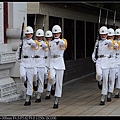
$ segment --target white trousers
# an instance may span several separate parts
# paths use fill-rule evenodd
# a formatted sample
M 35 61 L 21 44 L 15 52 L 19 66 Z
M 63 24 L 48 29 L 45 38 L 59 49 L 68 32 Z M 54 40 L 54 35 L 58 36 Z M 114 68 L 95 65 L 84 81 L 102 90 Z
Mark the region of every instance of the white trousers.
M 20 76 L 21 78 L 25 78 L 24 81 L 25 79 L 26 81 L 26 75 L 28 79 L 27 82 L 27 89 L 26 94 L 31 96 L 33 92 L 33 73 L 34 69 L 32 68 L 26 68 L 22 66 L 20 66 Z
M 115 82 L 116 72 L 116 68 L 110 68 L 109 71 L 109 77 L 108 88 L 108 92 L 109 92 L 113 93 L 114 89 Z
M 50 71 L 50 79 L 54 81 L 51 83 L 55 84 L 56 82 L 55 95 L 57 97 L 61 97 L 62 95 L 62 88 L 63 80 L 64 70 L 59 70 L 51 68 Z
M 45 68 L 43 67 L 37 67 L 38 79 L 38 88 L 37 92 L 43 93 L 44 85 L 44 80 Z
M 119 89 L 120 89 L 120 65 L 118 65 L 118 78 L 116 80 L 116 86 L 115 87 Z
M 47 91 L 51 91 L 52 83 L 51 85 L 48 79 L 47 87 Z
M 103 69 L 98 65 L 96 65 L 96 80 L 101 81 L 99 80 L 103 80 L 102 87 L 102 89 L 101 94 L 106 95 L 107 95 L 108 91 L 108 79 L 109 69 Z

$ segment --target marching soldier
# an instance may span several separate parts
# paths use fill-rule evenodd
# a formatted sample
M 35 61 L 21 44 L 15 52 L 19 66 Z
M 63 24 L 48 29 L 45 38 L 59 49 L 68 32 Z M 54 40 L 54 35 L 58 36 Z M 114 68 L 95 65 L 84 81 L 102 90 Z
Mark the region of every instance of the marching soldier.
M 38 29 L 36 32 L 36 36 L 37 40 L 34 41 L 38 44 L 39 44 L 39 47 L 35 48 L 34 53 L 35 57 L 34 55 L 35 65 L 34 77 L 35 75 L 36 77 L 34 78 L 38 78 L 38 85 L 36 98 L 35 102 L 41 102 L 41 94 L 43 93 L 44 85 L 44 81 L 45 67 L 45 52 L 47 52 L 48 45 L 43 41 L 44 33 L 45 32 L 41 29 Z
M 107 27 L 103 26 L 99 29 L 100 40 L 97 42 L 99 43 L 95 43 L 95 47 L 93 52 L 92 55 L 92 59 L 96 66 L 96 80 L 100 82 L 102 82 L 102 87 L 101 96 L 100 105 L 105 105 L 105 98 L 108 92 L 108 82 L 109 66 L 109 56 L 111 51 L 110 48 L 112 47 L 112 43 L 111 40 L 107 40 L 107 37 L 108 31 Z M 95 58 L 96 46 L 98 44 L 98 49 L 97 53 L 98 59 Z
M 116 53 L 118 49 L 118 45 L 116 41 L 114 40 L 114 36 L 115 34 L 114 29 L 110 28 L 108 30 L 108 39 L 112 41 L 113 46 L 111 48 L 111 52 L 109 58 L 109 68 L 110 66 L 109 73 L 109 77 L 108 88 L 108 92 L 107 101 L 110 102 L 111 102 L 111 96 L 113 92 L 115 83 L 116 73 L 117 66 L 116 57 Z
M 115 98 L 119 98 L 120 88 L 120 28 L 119 28 L 115 30 L 115 35 L 118 45 L 118 50 L 116 54 L 117 59 L 116 57 L 117 61 L 118 68 L 117 69 L 117 78 L 115 82 L 116 82 L 115 85 L 115 90 L 116 88 L 115 94 Z
M 66 48 L 66 44 L 64 40 L 60 39 L 60 37 L 62 30 L 61 32 L 61 27 L 58 25 L 54 25 L 52 29 L 53 36 L 54 38 L 50 43 L 49 45 L 50 49 L 50 77 L 49 81 L 53 88 L 54 86 L 55 88 L 55 95 L 54 95 L 55 97 L 54 104 L 53 108 L 58 108 L 58 106 L 59 100 L 62 94 L 62 88 L 63 78 L 65 67 L 64 59 L 63 58 L 64 52 Z
M 33 39 L 32 40 L 33 34 L 33 28 L 31 26 L 27 26 L 29 27 L 26 27 L 25 32 L 25 37 L 27 38 L 23 39 L 22 51 L 21 55 L 21 59 L 19 61 L 19 53 L 20 55 L 19 51 L 20 53 L 19 48 L 16 53 L 16 58 L 18 61 L 20 65 L 20 77 L 21 81 L 25 82 L 23 83 L 27 82 L 27 85 L 26 98 L 24 105 L 25 106 L 31 105 L 31 98 L 33 91 L 33 80 L 34 64 L 34 49 L 33 51 L 32 47 L 37 47 L 37 45 Z M 27 81 L 26 80 L 27 77 Z
M 49 71 L 50 63 L 50 51 L 48 48 L 48 55 L 46 61 L 46 77 L 47 89 L 47 93 L 45 99 L 50 99 L 51 97 L 51 84 L 49 82 L 50 69 Z M 45 37 L 47 42 L 48 42 L 48 47 L 53 37 L 53 35 L 51 31 L 49 30 L 48 29 L 45 33 Z

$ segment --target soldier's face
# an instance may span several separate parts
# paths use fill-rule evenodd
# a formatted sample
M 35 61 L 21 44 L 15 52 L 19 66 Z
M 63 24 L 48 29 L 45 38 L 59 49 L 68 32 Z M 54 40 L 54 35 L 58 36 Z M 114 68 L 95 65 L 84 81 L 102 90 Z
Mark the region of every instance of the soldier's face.
M 29 34 L 25 34 L 26 38 L 29 39 L 33 36 L 32 35 L 31 33 Z
M 100 38 L 103 40 L 105 40 L 107 38 L 107 34 L 100 34 Z
M 116 38 L 119 39 L 120 39 L 120 35 L 116 35 Z
M 38 41 L 39 40 L 42 40 L 44 38 L 41 36 L 37 36 Z
M 108 36 L 108 39 L 114 39 L 114 36 Z
M 52 40 L 52 37 L 46 37 L 47 42 L 48 41 Z
M 59 38 L 61 34 L 62 33 L 54 33 L 53 36 L 54 34 L 54 38 Z

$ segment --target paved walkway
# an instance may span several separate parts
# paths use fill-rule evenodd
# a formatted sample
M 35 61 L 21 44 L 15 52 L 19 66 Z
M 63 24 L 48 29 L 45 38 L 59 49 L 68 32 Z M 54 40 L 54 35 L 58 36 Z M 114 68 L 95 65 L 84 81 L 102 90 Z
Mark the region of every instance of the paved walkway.
M 35 101 L 34 95 L 32 98 L 32 102 L 31 106 L 24 106 L 24 101 L 26 100 L 21 100 L 13 102 L 7 103 L 0 103 L 0 116 L 72 116 L 70 117 L 75 116 L 120 116 L 120 98 L 114 98 L 114 94 L 112 97 L 112 101 L 110 102 L 108 102 L 106 101 L 104 106 L 100 106 L 99 104 L 101 95 L 101 91 L 99 90 L 97 86 L 97 82 L 95 79 L 95 75 L 89 75 L 91 76 L 80 78 L 82 79 L 75 80 L 71 82 L 63 84 L 63 94 L 59 102 L 59 108 L 57 109 L 53 109 L 53 106 L 54 98 L 52 95 L 50 100 L 45 100 L 45 91 L 42 95 L 42 99 L 41 103 L 37 103 L 33 102 Z

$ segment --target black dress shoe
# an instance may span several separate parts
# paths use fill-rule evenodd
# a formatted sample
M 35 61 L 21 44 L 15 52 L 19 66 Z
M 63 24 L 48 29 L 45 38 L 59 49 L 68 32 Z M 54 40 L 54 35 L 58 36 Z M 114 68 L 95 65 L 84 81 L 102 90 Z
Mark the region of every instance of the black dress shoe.
M 41 102 L 41 98 L 37 99 L 35 101 L 37 104 L 37 102 Z
M 101 83 L 100 85 L 98 81 L 98 88 L 101 90 L 102 90 L 102 85 Z
M 119 98 L 119 94 L 117 96 L 116 94 L 114 98 Z
M 53 108 L 55 109 L 58 108 L 58 104 L 54 104 Z
M 50 94 L 49 96 L 46 96 L 45 99 L 50 99 L 51 98 Z
M 100 101 L 100 105 L 105 105 L 105 101 Z
M 111 102 L 111 98 L 107 98 L 107 102 Z
M 31 101 L 27 102 L 28 101 L 25 101 L 24 106 L 26 106 L 31 105 Z

